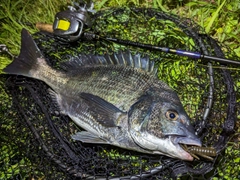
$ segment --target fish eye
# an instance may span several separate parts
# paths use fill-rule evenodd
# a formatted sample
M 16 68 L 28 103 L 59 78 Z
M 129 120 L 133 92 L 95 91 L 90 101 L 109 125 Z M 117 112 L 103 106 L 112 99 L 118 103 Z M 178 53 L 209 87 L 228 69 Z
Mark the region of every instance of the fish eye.
M 179 116 L 177 112 L 176 111 L 172 111 L 170 110 L 168 111 L 167 111 L 165 115 L 166 115 L 166 118 L 170 120 L 174 120 L 174 121 L 178 119 Z

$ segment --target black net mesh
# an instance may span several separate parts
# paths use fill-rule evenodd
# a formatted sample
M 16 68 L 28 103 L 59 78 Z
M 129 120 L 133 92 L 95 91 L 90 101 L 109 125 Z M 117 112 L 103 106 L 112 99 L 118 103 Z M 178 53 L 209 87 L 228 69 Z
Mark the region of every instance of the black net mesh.
M 215 62 L 209 63 L 202 60 L 198 60 L 165 53 L 123 46 L 102 40 L 97 41 L 83 40 L 73 43 L 66 43 L 47 33 L 35 33 L 34 39 L 52 67 L 59 68 L 59 62 L 67 61 L 73 56 L 80 53 L 102 54 L 126 49 L 148 55 L 156 61 L 156 66 L 159 70 L 159 78 L 164 81 L 177 92 L 194 125 L 195 129 L 202 141 L 204 146 L 217 148 L 217 155 L 212 162 L 203 158 L 191 162 L 187 162 L 163 156 L 145 154 L 127 150 L 108 145 L 83 144 L 72 140 L 71 135 L 80 129 L 72 121 L 69 117 L 60 115 L 47 90 L 48 86 L 43 82 L 33 79 L 20 76 L 4 75 L 0 76 L 1 109 L 0 140 L 1 144 L 0 159 L 0 179 L 92 179 L 96 178 L 121 179 L 189 179 L 234 178 L 239 179 L 239 121 L 239 90 L 240 77 L 237 67 L 231 66 L 226 67 Z M 198 26 L 190 20 L 177 17 L 154 9 L 119 8 L 101 11 L 93 15 L 93 25 L 90 31 L 100 35 L 173 48 L 201 52 L 205 54 L 221 57 L 237 58 L 225 47 L 221 46 L 210 37 Z

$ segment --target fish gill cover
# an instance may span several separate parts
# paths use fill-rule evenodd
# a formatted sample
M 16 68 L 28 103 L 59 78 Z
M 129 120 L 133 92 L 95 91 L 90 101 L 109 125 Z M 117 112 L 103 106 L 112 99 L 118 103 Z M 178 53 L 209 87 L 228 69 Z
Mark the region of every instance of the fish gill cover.
M 144 56 L 148 55 L 150 59 L 155 60 L 155 65 L 158 69 L 158 77 L 176 91 L 186 111 L 190 117 L 197 133 L 205 147 L 216 147 L 217 155 L 212 162 L 203 158 L 189 162 L 171 158 L 166 156 L 145 154 L 115 147 L 110 145 L 88 144 L 72 140 L 71 135 L 81 130 L 68 116 L 60 114 L 48 91 L 48 87 L 44 82 L 21 76 L 1 75 L 1 91 L 6 93 L 8 98 L 2 101 L 1 116 L 1 179 L 25 179 L 29 178 L 48 179 L 95 179 L 99 178 L 138 179 L 193 179 L 197 178 L 204 179 L 209 179 L 213 177 L 219 177 L 219 173 L 225 172 L 225 165 L 236 165 L 238 161 L 228 162 L 228 156 L 237 157 L 234 150 L 234 145 L 228 145 L 238 141 L 236 133 L 240 127 L 236 126 L 239 104 L 239 74 L 235 73 L 234 66 L 223 66 L 214 62 L 210 64 L 203 61 L 174 55 L 115 44 L 107 41 L 96 41 L 82 40 L 72 43 L 63 42 L 50 33 L 39 33 L 34 34 L 35 41 L 49 64 L 53 67 L 59 69 L 62 62 L 68 61 L 79 54 L 103 54 L 129 50 L 134 53 L 140 53 Z M 91 32 L 105 36 L 168 47 L 199 52 L 220 57 L 224 56 L 221 46 L 209 36 L 205 34 L 203 30 L 189 19 L 185 19 L 154 9 L 130 8 L 107 9 L 109 10 L 100 11 L 93 15 L 93 23 Z M 240 176 L 235 168 L 232 173 L 233 177 Z M 230 51 L 226 56 L 236 58 Z M 226 150 L 230 150 L 232 154 L 228 154 Z

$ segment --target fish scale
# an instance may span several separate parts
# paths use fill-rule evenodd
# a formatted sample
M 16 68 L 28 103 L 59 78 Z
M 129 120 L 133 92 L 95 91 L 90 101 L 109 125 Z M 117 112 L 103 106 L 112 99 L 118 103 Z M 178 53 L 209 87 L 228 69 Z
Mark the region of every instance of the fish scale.
M 117 67 L 113 68 L 108 66 L 101 65 L 97 67 L 93 67 L 89 68 L 83 72 L 80 67 L 79 72 L 77 77 L 74 77 L 75 80 L 68 81 L 66 84 L 67 87 L 72 87 L 72 92 L 79 92 L 74 88 L 82 90 L 80 92 L 87 92 L 95 95 L 107 100 L 111 103 L 117 106 L 123 101 L 126 102 L 123 108 L 125 110 L 129 109 L 134 102 L 149 86 L 152 80 L 150 79 L 154 77 L 150 77 L 147 73 L 148 72 L 140 73 L 132 68 L 125 69 L 122 67 L 117 68 Z M 112 71 L 117 72 L 123 72 L 120 76 L 114 77 L 110 76 Z M 90 72 L 95 72 L 96 75 L 92 77 Z M 102 80 L 102 77 L 107 77 L 109 80 Z M 66 94 L 65 89 L 62 93 L 60 89 L 60 93 Z

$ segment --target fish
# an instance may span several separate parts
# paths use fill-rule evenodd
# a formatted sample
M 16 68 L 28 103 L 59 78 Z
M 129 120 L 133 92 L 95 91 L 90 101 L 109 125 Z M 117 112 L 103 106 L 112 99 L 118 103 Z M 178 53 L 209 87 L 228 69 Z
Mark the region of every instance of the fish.
M 141 57 L 139 53 L 133 55 L 130 51 L 101 55 L 88 55 L 80 54 L 61 64 L 61 69 L 52 68 L 47 62 L 31 35 L 26 29 L 22 29 L 21 36 L 21 48 L 19 56 L 14 59 L 3 71 L 7 74 L 19 75 L 40 80 L 46 83 L 49 87 L 48 91 L 61 114 L 69 116 L 77 126 L 81 127 L 83 130 L 71 135 L 71 141 L 80 141 L 84 143 L 106 144 L 119 147 L 125 149 L 150 154 L 157 154 L 188 161 L 192 161 L 193 157 L 179 145 L 182 144 L 198 146 L 202 146 L 201 140 L 195 135 L 195 131 L 185 110 L 176 92 L 157 77 L 157 70 L 154 66 L 154 61 L 151 61 L 148 56 Z

